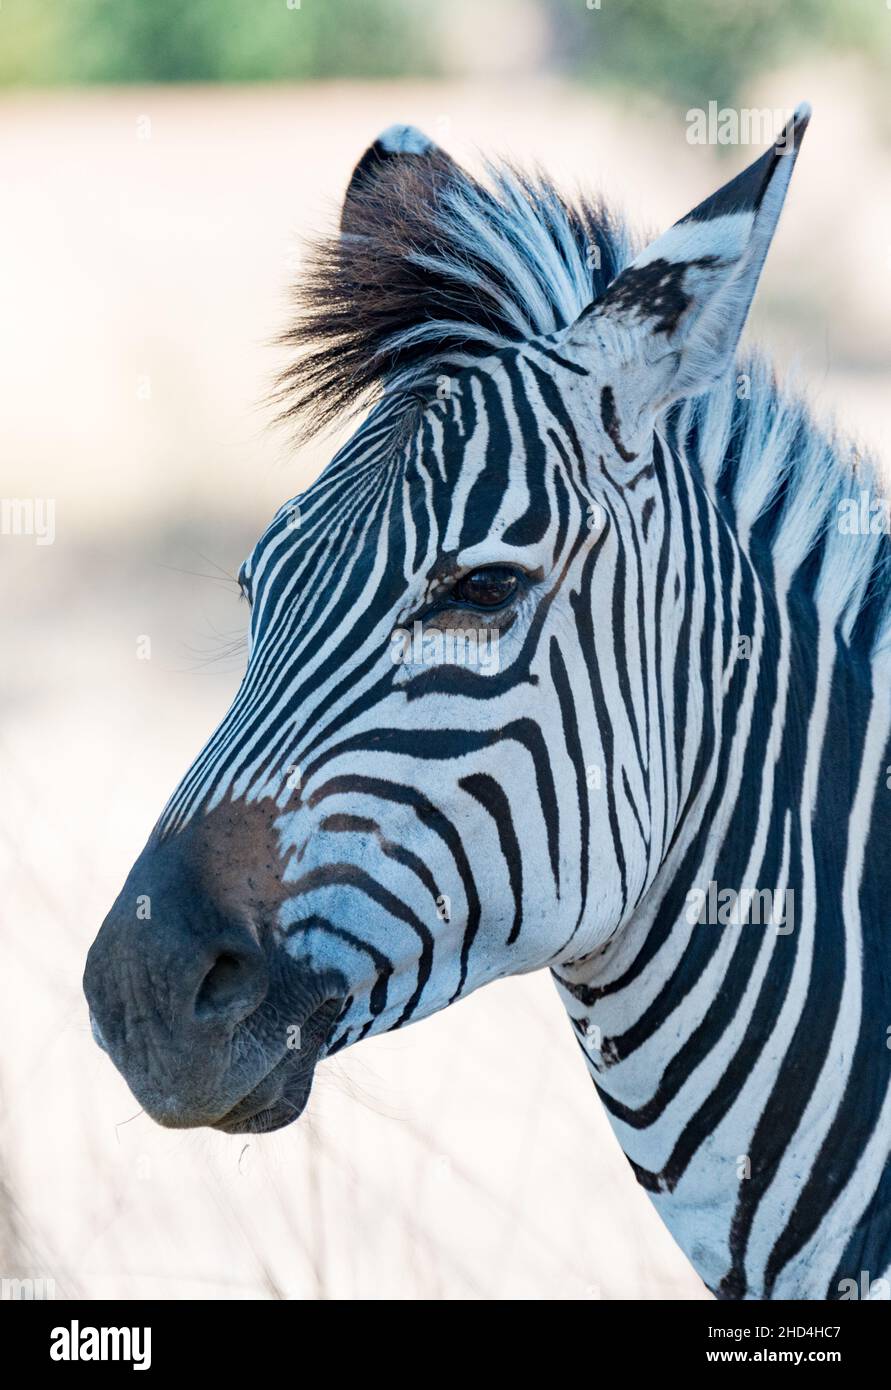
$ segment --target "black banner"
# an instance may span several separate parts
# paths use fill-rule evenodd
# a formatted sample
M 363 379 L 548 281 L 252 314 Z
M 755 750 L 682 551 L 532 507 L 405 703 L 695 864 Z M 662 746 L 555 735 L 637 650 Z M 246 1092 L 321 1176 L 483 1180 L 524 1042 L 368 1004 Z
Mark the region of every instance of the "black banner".
M 198 1371 L 255 1374 L 281 1368 L 298 1376 L 305 1356 L 295 1350 L 307 1336 L 310 1324 L 317 1349 L 326 1349 L 332 1334 L 340 1361 L 360 1344 L 326 1323 L 325 1304 L 313 1304 L 311 1311 L 277 1302 L 70 1302 L 7 1301 L 2 1304 L 4 1338 L 23 1375 L 39 1369 L 64 1378 L 74 1373 L 99 1374 L 106 1368 L 140 1374 Z M 617 1354 L 630 1372 L 773 1366 L 799 1367 L 817 1365 L 874 1375 L 885 1359 L 891 1323 L 891 1303 L 853 1301 L 836 1303 L 584 1302 L 572 1316 L 573 1336 L 579 1338 L 585 1362 L 595 1373 L 600 1354 L 615 1375 Z M 548 1338 L 554 1332 L 548 1301 L 534 1307 L 523 1304 L 523 1348 L 537 1321 Z M 412 1335 L 426 1336 L 413 1302 L 403 1310 L 412 1317 Z M 473 1303 L 461 1303 L 459 1317 L 475 1320 Z M 456 1336 L 455 1308 L 448 1315 L 450 1329 L 436 1336 Z M 371 1303 L 369 1312 L 380 1328 L 381 1304 Z M 566 1321 L 561 1328 L 562 1361 L 566 1355 Z M 486 1329 L 491 1337 L 494 1311 L 488 1307 Z M 502 1341 L 497 1355 L 510 1354 L 511 1345 Z M 363 1318 L 360 1310 L 352 1308 L 347 1316 Z M 432 1307 L 422 1317 L 438 1318 Z M 508 1332 L 512 1314 L 504 1314 Z

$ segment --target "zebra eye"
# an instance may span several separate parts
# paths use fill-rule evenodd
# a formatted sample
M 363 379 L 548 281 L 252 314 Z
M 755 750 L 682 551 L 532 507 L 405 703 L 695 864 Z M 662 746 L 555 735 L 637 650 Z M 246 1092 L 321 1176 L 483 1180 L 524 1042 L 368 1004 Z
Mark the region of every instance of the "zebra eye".
M 237 581 L 242 597 L 251 603 L 251 593 L 250 586 L 247 575 L 247 563 L 245 560 L 238 572 Z
M 481 608 L 492 609 L 503 606 L 516 593 L 519 581 L 515 572 L 503 566 L 480 568 L 463 576 L 453 586 L 450 597 L 452 601 Z

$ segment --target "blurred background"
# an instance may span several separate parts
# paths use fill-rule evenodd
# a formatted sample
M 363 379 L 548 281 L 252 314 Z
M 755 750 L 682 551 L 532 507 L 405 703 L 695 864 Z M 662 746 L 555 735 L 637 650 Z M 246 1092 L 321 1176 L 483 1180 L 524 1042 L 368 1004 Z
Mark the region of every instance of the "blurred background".
M 887 404 L 891 309 L 891 10 L 879 0 L 746 0 L 449 0 L 4 0 L 0 9 L 0 287 L 0 498 L 55 503 L 54 543 L 2 528 L 0 798 L 0 1277 L 54 1278 L 57 1294 L 88 1297 L 489 1298 L 696 1298 L 708 1296 L 655 1217 L 612 1137 L 547 974 L 500 983 L 417 1028 L 366 1043 L 323 1067 L 302 1124 L 249 1143 L 208 1132 L 164 1133 L 145 1118 L 90 1036 L 79 982 L 85 951 L 167 796 L 233 697 L 243 665 L 245 611 L 232 578 L 272 511 L 316 475 L 338 443 L 334 437 L 295 452 L 263 403 L 281 359 L 271 341 L 287 323 L 287 285 L 300 275 L 301 237 L 331 224 L 354 161 L 384 126 L 413 121 L 471 166 L 493 152 L 547 167 L 571 189 L 603 190 L 640 230 L 662 229 L 757 155 L 759 146 L 690 143 L 690 108 L 785 112 L 809 98 L 816 112 L 749 329 L 809 391 L 816 410 L 889 459 Z

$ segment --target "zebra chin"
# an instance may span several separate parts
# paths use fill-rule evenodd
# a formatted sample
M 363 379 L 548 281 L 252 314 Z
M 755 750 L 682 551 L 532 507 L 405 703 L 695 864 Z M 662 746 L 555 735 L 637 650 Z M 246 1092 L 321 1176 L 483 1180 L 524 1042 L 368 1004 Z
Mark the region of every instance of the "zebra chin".
M 322 1057 L 341 1008 L 341 1000 L 334 999 L 322 1006 L 301 1030 L 301 1048 L 275 1065 L 266 1077 L 223 1115 L 211 1123 L 210 1127 L 229 1134 L 268 1133 L 281 1129 L 300 1118 L 309 1100 L 317 1063 Z

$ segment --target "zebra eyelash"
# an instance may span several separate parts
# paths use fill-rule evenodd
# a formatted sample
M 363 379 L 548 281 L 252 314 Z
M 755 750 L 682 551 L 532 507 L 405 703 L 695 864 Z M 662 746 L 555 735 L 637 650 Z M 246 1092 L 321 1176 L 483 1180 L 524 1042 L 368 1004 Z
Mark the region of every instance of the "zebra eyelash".
M 236 579 L 240 592 L 241 599 L 247 602 L 249 606 L 252 604 L 252 597 L 247 570 L 247 560 L 241 566 L 237 574 Z

